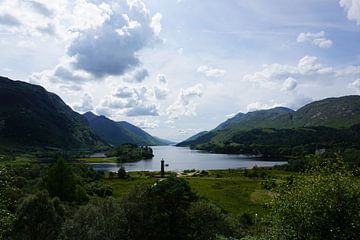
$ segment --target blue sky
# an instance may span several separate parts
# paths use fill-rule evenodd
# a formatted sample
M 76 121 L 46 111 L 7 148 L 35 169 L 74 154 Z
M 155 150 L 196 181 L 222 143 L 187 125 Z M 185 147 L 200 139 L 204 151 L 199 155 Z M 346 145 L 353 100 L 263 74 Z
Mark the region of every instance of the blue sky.
M 139 126 L 157 136 L 174 140 L 182 140 L 202 130 L 210 130 L 237 112 L 244 112 L 284 105 L 296 109 L 311 101 L 331 97 L 360 93 L 360 0 L 276 0 L 272 1 L 218 0 L 69 0 L 46 1 L 42 0 L 0 0 L 0 47 L 1 51 L 0 66 L 1 75 L 41 85 L 61 96 L 65 102 L 78 112 L 92 111 L 117 120 L 126 120 Z

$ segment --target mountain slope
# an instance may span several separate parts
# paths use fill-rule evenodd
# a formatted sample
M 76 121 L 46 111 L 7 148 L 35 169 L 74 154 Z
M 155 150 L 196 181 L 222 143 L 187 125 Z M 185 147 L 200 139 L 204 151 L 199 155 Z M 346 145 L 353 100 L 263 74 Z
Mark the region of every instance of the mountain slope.
M 61 100 L 61 98 L 54 94 L 46 91 L 43 87 L 19 81 L 14 81 L 0 76 L 0 142 L 2 146 L 12 146 L 16 147 L 27 146 L 31 147 L 35 146 L 40 147 L 55 147 L 71 149 L 80 148 L 92 148 L 103 144 L 99 138 L 91 132 L 90 128 L 83 116 L 75 112 Z
M 343 96 L 345 97 L 334 98 L 330 98 L 308 104 L 296 111 L 287 108 L 279 107 L 267 110 L 262 110 L 246 113 L 239 113 L 234 117 L 222 123 L 216 128 L 208 133 L 191 141 L 187 140 L 178 144 L 179 146 L 200 144 L 210 142 L 231 142 L 234 136 L 240 132 L 247 131 L 254 129 L 272 128 L 277 129 L 291 129 L 295 128 L 319 126 L 338 128 L 347 128 L 360 123 L 360 96 Z
M 343 127 L 349 127 L 356 124 L 360 123 L 360 96 L 356 95 L 351 96 L 347 96 L 336 98 L 328 98 L 323 100 L 310 103 L 299 109 L 294 116 L 293 120 L 293 124 L 295 127 L 308 126 L 325 126 L 338 128 Z
M 176 146 L 180 146 L 179 147 L 183 146 L 187 146 L 190 144 L 188 143 L 193 143 L 195 141 L 208 133 L 208 131 L 204 131 L 200 132 L 183 141 L 182 142 L 177 144 Z
M 220 124 L 215 130 L 222 130 L 230 127 L 234 127 L 239 130 L 247 130 L 255 128 L 274 127 L 282 127 L 290 125 L 291 120 L 291 116 L 294 112 L 294 110 L 288 108 L 282 107 L 277 107 L 272 109 L 264 110 L 260 110 L 252 112 L 245 113 L 240 113 Z
M 152 136 L 146 132 L 139 128 L 129 123 L 124 121 L 116 122 L 104 116 L 98 116 L 90 112 L 83 114 L 88 121 L 92 130 L 96 134 L 105 141 L 112 145 L 116 145 L 128 143 L 136 144 L 141 145 L 168 145 L 163 141 L 159 140 L 159 139 Z

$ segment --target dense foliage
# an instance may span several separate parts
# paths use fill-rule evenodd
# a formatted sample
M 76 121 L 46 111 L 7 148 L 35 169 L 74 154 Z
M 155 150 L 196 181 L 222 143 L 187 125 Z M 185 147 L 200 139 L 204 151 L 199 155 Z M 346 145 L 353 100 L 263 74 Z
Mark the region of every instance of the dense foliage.
M 119 199 L 110 198 L 113 192 L 100 181 L 102 175 L 79 165 L 71 165 L 62 159 L 59 159 L 51 165 L 39 165 L 35 162 L 14 160 L 5 162 L 2 166 L 0 174 L 1 178 L 0 210 L 1 218 L 0 239 L 34 239 L 38 240 L 57 239 L 127 239 L 131 240 L 162 239 L 215 239 L 220 234 L 226 236 L 242 236 L 237 220 L 224 213 L 219 207 L 199 198 L 197 194 L 193 192 L 185 179 L 173 177 L 160 181 L 153 185 L 137 186 L 123 198 Z M 211 228 L 204 227 L 203 223 L 207 223 Z
M 330 161 L 316 166 L 309 175 L 295 181 L 289 182 L 280 189 L 281 190 L 275 200 L 273 208 L 271 239 L 277 239 L 305 240 L 312 239 L 358 239 L 360 230 L 360 188 L 359 179 L 352 176 L 350 172 L 346 171 L 340 161 Z
M 247 234 L 247 239 L 357 239 L 360 228 L 360 187 L 357 173 L 353 168 L 350 172 L 340 159 L 328 158 L 318 155 L 308 160 L 303 168 L 310 169 L 300 174 L 285 175 L 281 171 L 280 178 L 274 179 L 272 173 L 278 170 L 269 170 L 260 168 L 208 172 L 200 172 L 187 179 L 193 179 L 192 183 L 197 183 L 197 179 L 203 178 L 205 184 L 214 186 L 205 189 L 221 189 L 224 185 L 233 184 L 239 173 L 245 181 L 259 185 L 272 202 L 260 218 L 246 212 L 236 216 L 219 209 L 219 202 L 211 202 L 193 191 L 193 187 L 186 179 L 173 176 L 165 179 L 153 180 L 143 185 L 137 185 L 129 192 L 118 198 L 112 197 L 112 190 L 104 184 L 104 175 L 79 165 L 72 165 L 61 159 L 50 165 L 40 165 L 36 162 L 13 160 L 7 160 L 0 164 L 0 222 L 0 239 L 34 239 L 38 240 L 57 239 L 111 240 L 120 239 L 131 240 L 170 239 L 183 240 L 198 239 L 202 240 L 239 239 Z M 133 177 L 124 171 L 119 174 L 125 176 L 122 180 L 114 172 L 108 180 L 123 184 L 131 184 Z M 229 188 L 224 190 L 228 198 L 233 194 L 244 194 L 237 188 Z M 250 197 L 254 200 L 259 192 L 255 192 Z M 225 180 L 221 174 L 225 173 L 230 177 Z M 208 181 L 212 175 L 216 175 L 215 180 Z M 251 185 L 244 185 L 245 189 Z
M 116 147 L 107 152 L 106 155 L 108 157 L 116 157 L 119 162 L 129 162 L 141 160 L 146 159 L 150 159 L 154 157 L 153 152 L 151 148 L 146 146 L 140 146 L 132 144 L 124 144 Z
M 6 168 L 2 167 L 0 167 L 0 239 L 4 239 L 8 232 L 10 231 L 11 225 L 14 219 L 14 214 L 10 211 L 11 207 L 11 199 L 9 196 L 13 191 L 11 183 L 11 177 Z

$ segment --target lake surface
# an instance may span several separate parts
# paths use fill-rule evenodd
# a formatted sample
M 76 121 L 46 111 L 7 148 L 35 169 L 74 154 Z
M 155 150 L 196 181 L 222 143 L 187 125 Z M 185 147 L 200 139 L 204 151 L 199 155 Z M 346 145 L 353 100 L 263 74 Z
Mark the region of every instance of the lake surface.
M 162 158 L 168 166 L 166 167 L 166 171 L 172 171 L 179 172 L 187 169 L 206 170 L 237 168 L 251 168 L 255 166 L 262 167 L 270 167 L 276 165 L 281 165 L 288 162 L 282 161 L 264 161 L 244 155 L 224 154 L 212 154 L 183 147 L 165 146 L 156 146 L 151 148 L 153 149 L 154 158 L 149 160 L 145 160 L 129 163 L 124 163 L 123 165 L 127 171 L 160 171 L 160 162 Z M 120 164 L 114 163 L 91 163 L 92 168 L 98 171 L 108 171 L 117 172 L 120 167 Z

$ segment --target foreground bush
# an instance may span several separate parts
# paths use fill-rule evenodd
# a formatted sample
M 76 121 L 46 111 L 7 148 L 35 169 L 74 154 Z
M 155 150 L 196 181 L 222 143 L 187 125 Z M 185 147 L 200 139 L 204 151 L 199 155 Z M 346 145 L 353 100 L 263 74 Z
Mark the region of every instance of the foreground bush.
M 118 202 L 112 199 L 106 199 L 102 200 L 98 199 L 84 206 L 81 207 L 72 218 L 67 220 L 64 225 L 61 239 L 72 240 L 106 240 L 127 239 L 126 224 L 126 220 L 124 217 L 123 211 Z
M 304 240 L 314 239 L 342 240 L 359 239 L 360 227 L 360 187 L 359 180 L 343 169 L 336 163 L 331 163 L 324 167 L 319 168 L 309 176 L 302 177 L 301 181 L 297 181 L 292 185 L 285 188 L 283 192 L 276 198 L 273 213 L 272 231 L 271 238 L 276 239 L 281 239 Z
M 61 229 L 62 224 L 63 220 L 64 210 L 60 203 L 59 199 L 51 199 L 47 192 L 40 192 L 34 195 L 30 195 L 22 200 L 16 212 L 16 219 L 13 224 L 12 235 L 11 239 L 24 239 L 49 240 L 56 239 Z

